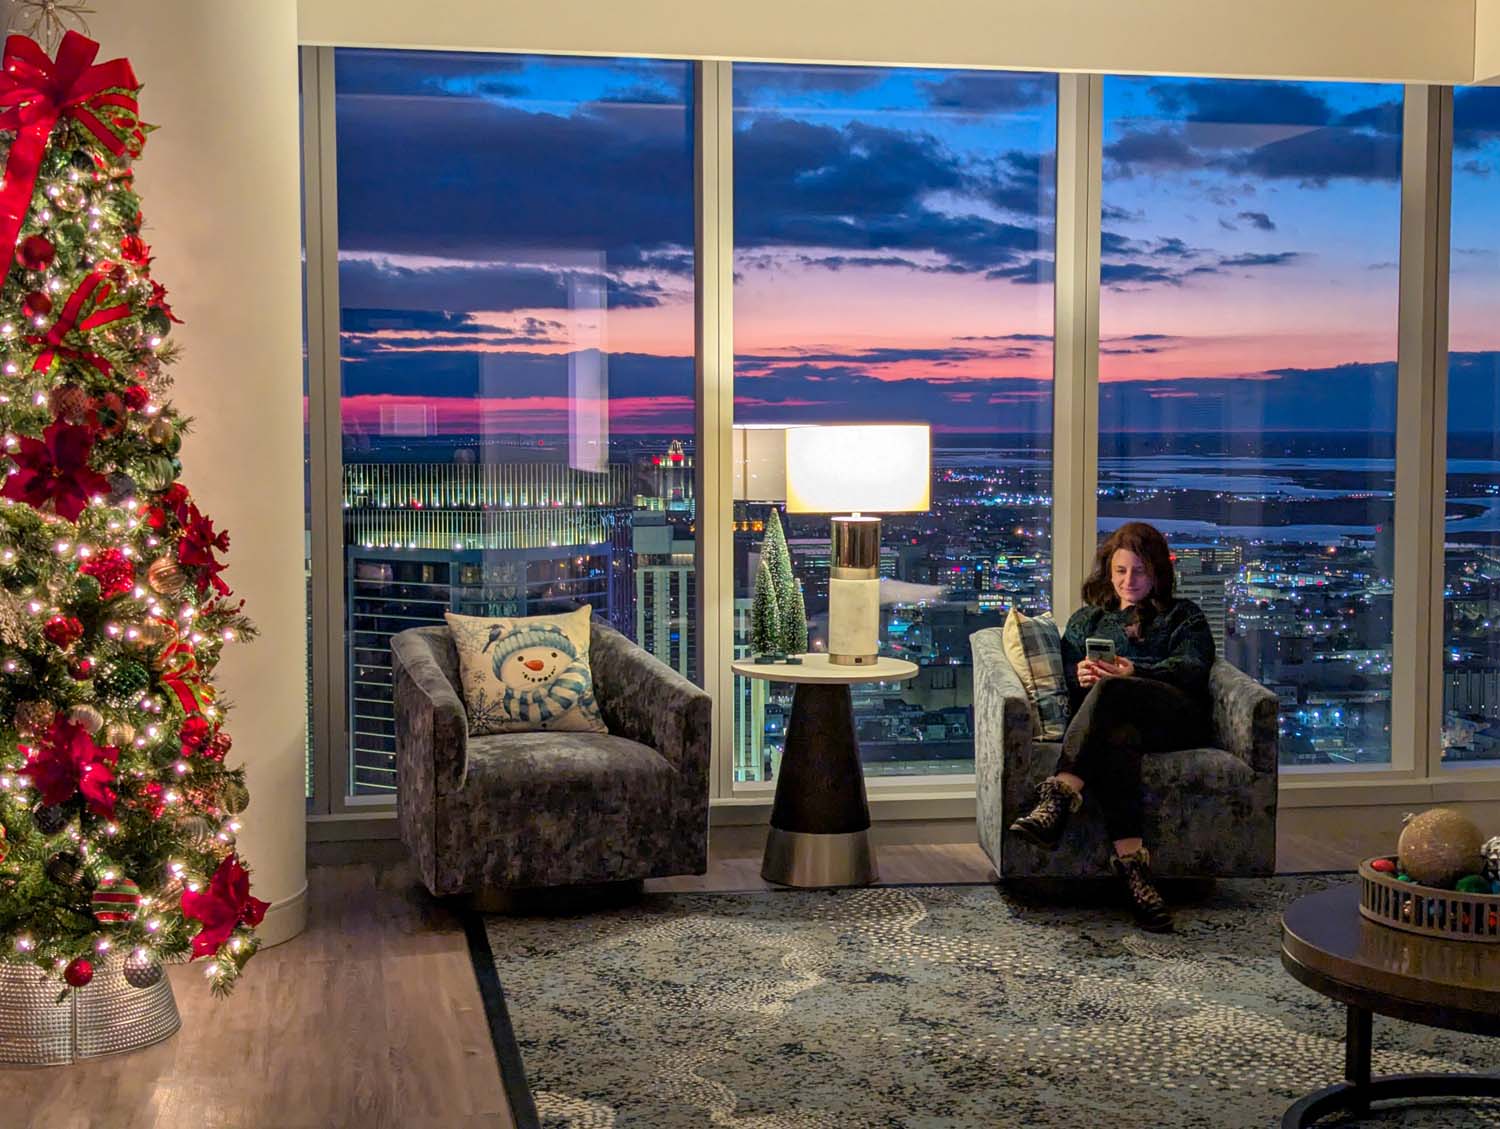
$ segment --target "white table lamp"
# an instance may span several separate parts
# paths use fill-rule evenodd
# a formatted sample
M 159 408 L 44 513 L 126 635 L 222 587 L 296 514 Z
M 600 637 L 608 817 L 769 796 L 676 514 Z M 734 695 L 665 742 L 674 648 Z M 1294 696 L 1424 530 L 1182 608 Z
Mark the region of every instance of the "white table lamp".
M 831 664 L 847 666 L 874 665 L 878 655 L 880 518 L 865 513 L 924 512 L 930 508 L 930 428 L 926 425 L 825 425 L 789 428 L 784 435 L 788 513 L 833 513 L 830 564 L 828 651 Z

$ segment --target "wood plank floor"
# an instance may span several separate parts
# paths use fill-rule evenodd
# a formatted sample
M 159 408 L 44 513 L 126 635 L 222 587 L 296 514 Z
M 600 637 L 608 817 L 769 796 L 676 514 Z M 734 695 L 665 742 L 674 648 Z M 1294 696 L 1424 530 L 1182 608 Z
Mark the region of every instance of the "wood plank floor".
M 303 936 L 259 954 L 229 1002 L 213 1001 L 195 966 L 170 970 L 184 1029 L 169 1042 L 135 1055 L 49 1070 L 0 1070 L 0 1126 L 63 1129 L 508 1129 L 512 1126 L 461 924 L 453 912 L 429 898 L 404 860 L 313 866 L 309 872 L 310 924 Z M 994 872 L 977 844 L 887 845 L 878 850 L 882 883 L 992 881 Z M 759 875 L 760 859 L 714 850 L 706 876 L 650 881 L 652 891 L 725 891 L 769 888 Z M 1279 863 L 1286 871 L 1348 868 L 1364 844 L 1282 838 Z M 389 845 L 370 854 L 390 856 Z

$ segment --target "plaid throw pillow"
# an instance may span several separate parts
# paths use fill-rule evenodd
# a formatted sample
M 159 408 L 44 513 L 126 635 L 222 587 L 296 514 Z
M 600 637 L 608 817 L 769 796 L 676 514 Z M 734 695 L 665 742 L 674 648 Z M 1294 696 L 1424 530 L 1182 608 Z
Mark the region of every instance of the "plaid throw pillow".
M 1061 654 L 1061 639 L 1056 622 L 1050 612 L 1030 618 L 1012 608 L 1003 627 L 1002 640 L 1005 651 L 1027 692 L 1032 709 L 1033 736 L 1042 740 L 1054 741 L 1062 739 L 1068 723 L 1069 700 Z

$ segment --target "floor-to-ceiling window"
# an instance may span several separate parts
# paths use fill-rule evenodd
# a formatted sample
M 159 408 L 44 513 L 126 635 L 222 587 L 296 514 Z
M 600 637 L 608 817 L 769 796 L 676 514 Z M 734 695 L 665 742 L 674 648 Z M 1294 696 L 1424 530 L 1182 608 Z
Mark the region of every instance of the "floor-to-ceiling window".
M 1283 765 L 1386 764 L 1390 762 L 1395 412 L 1402 94 L 1400 86 L 1110 77 L 1104 83 L 1100 344 L 1099 526 L 1101 535 L 1132 519 L 1148 520 L 1167 533 L 1175 553 L 1180 591 L 1205 607 L 1221 652 L 1280 696 Z
M 924 422 L 933 427 L 931 510 L 886 517 L 882 550 L 881 651 L 917 662 L 921 673 L 906 685 L 856 688 L 855 713 L 867 774 L 881 777 L 972 772 L 972 683 L 968 639 L 973 630 L 1000 623 L 1011 606 L 1035 613 L 1049 606 L 1054 205 L 1057 94 L 1054 76 L 819 66 L 735 65 L 733 72 L 735 422 L 742 424 Z M 775 776 L 791 688 L 740 679 L 736 684 L 733 762 L 736 782 L 765 781 Z M 814 648 L 819 646 L 827 611 L 828 518 L 793 515 L 786 523 L 793 564 L 804 586 Z M 739 505 L 734 516 L 736 649 L 745 650 L 750 587 L 771 499 Z
M 1500 758 L 1500 186 L 1500 89 L 1466 88 L 1454 92 L 1450 280 L 1444 605 L 1443 760 L 1454 764 Z
M 335 56 L 341 388 L 344 684 L 351 795 L 389 793 L 395 785 L 388 638 L 405 627 L 442 622 L 443 612 L 523 616 L 584 603 L 689 677 L 697 670 L 694 549 L 694 165 L 690 63 L 339 49 Z

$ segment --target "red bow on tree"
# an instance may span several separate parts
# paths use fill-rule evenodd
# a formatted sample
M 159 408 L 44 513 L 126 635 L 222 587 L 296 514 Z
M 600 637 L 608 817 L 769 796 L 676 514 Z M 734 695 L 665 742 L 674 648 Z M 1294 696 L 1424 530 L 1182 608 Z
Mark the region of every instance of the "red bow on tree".
M 215 531 L 211 519 L 202 514 L 195 505 L 188 503 L 185 515 L 182 519 L 184 528 L 177 554 L 180 564 L 200 569 L 197 579 L 197 589 L 201 595 L 211 582 L 220 595 L 228 595 L 231 589 L 217 575 L 227 567 L 215 558 L 214 551 L 227 552 L 229 548 L 229 531 Z
M 118 759 L 119 750 L 113 746 L 99 747 L 86 730 L 59 715 L 53 722 L 41 746 L 26 748 L 27 762 L 19 774 L 30 777 L 46 805 L 60 804 L 80 793 L 85 797 L 89 811 L 103 818 L 113 818 L 117 796 L 111 785 L 115 781 L 112 767 Z
M 69 521 L 76 521 L 92 496 L 108 494 L 110 488 L 107 478 L 88 467 L 88 461 L 94 442 L 93 432 L 87 427 L 56 420 L 43 431 L 43 438 L 20 437 L 19 451 L 11 455 L 19 469 L 7 478 L 0 494 L 14 501 L 26 503 L 39 510 L 51 501 L 57 514 Z
M 130 306 L 123 302 L 107 306 L 112 290 L 102 271 L 95 269 L 71 293 L 57 319 L 46 334 L 34 334 L 26 336 L 27 343 L 39 346 L 40 351 L 33 364 L 33 371 L 47 372 L 58 357 L 89 363 L 106 376 L 112 371 L 108 362 L 101 354 L 64 344 L 67 337 L 75 331 L 81 335 L 95 329 L 129 317 L 132 312 Z
M 214 954 L 240 923 L 254 927 L 261 922 L 269 903 L 250 896 L 249 875 L 235 855 L 230 855 L 219 864 L 206 890 L 199 892 L 184 890 L 180 898 L 183 915 L 201 921 L 202 927 L 192 940 L 193 959 Z
M 0 250 L 8 266 L 13 260 L 15 244 L 32 200 L 40 165 L 52 130 L 61 117 L 70 117 L 89 132 L 115 157 L 139 153 L 143 140 L 135 94 L 140 85 L 127 59 L 116 59 L 94 66 L 99 44 L 71 30 L 62 39 L 55 62 L 33 40 L 16 34 L 7 38 L 0 78 L 0 130 L 15 131 L 0 187 Z

